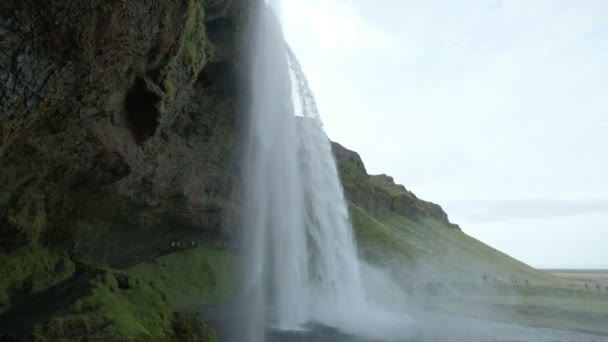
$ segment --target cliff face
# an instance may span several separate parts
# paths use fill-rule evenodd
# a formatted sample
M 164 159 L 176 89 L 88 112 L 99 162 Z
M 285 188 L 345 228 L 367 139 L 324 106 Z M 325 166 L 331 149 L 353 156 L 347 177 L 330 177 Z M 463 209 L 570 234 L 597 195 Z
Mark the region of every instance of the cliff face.
M 209 243 L 221 242 L 229 236 L 232 215 L 229 211 L 231 157 L 233 150 L 238 68 L 240 56 L 236 44 L 243 31 L 246 2 L 186 0 L 160 1 L 53 1 L 7 0 L 0 5 L 0 166 L 0 248 L 8 252 L 36 241 L 63 250 L 72 248 L 94 260 L 125 264 L 128 256 L 149 254 L 168 243 L 175 228 L 195 240 L 203 239 Z
M 356 152 L 348 150 L 341 145 L 334 142 L 332 146 L 335 155 L 347 200 L 373 215 L 382 215 L 392 212 L 412 220 L 419 220 L 427 218 L 434 218 L 454 228 L 459 229 L 457 225 L 449 222 L 447 215 L 439 205 L 422 200 L 402 185 L 395 184 L 392 177 L 385 175 L 368 175 L 364 165 L 360 157 Z
M 201 340 L 198 336 L 178 338 L 185 328 L 197 326 L 187 318 L 170 314 L 172 309 L 155 288 L 111 267 L 123 269 L 151 260 L 150 273 L 157 265 L 155 257 L 175 252 L 170 243 L 211 247 L 226 246 L 232 238 L 235 216 L 232 206 L 232 179 L 236 121 L 240 115 L 236 99 L 246 97 L 238 79 L 247 69 L 243 51 L 248 47 L 244 35 L 254 1 L 178 0 L 161 1 L 77 0 L 8 0 L 0 2 L 0 315 L 0 341 L 5 328 L 28 332 L 38 323 L 51 322 L 41 327 L 39 340 L 79 339 L 84 336 L 108 340 L 129 340 L 149 336 L 163 340 Z M 215 283 L 213 271 L 197 282 Z M 125 318 L 140 325 L 127 326 L 121 323 Z M 32 300 L 41 303 L 33 308 Z

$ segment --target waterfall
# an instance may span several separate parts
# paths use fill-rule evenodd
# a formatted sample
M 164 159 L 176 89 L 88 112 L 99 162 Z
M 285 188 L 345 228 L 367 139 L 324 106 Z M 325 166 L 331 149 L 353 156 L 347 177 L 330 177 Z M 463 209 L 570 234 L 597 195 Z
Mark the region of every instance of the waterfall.
M 307 254 L 310 268 L 309 283 L 313 296 L 310 300 L 313 305 L 311 309 L 312 319 L 327 322 L 336 316 L 345 316 L 356 310 L 364 309 L 364 295 L 357 254 L 342 187 L 331 147 L 331 142 L 323 130 L 321 118 L 312 92 L 297 59 L 291 50 L 287 47 L 287 53 L 292 83 L 292 98 L 297 119 L 297 138 L 299 174 L 305 210 L 302 218 L 307 236 L 307 249 L 303 252 Z
M 311 322 L 347 329 L 351 326 L 369 323 L 357 319 L 370 310 L 366 302 L 359 263 L 346 203 L 329 140 L 324 131 L 314 98 L 299 64 L 293 53 L 286 47 L 279 20 L 271 9 L 261 4 L 255 26 L 254 48 L 252 53 L 251 100 L 243 144 L 243 176 L 244 196 L 242 213 L 243 249 L 244 258 L 241 283 L 242 313 L 240 341 L 264 342 L 267 329 L 296 330 Z

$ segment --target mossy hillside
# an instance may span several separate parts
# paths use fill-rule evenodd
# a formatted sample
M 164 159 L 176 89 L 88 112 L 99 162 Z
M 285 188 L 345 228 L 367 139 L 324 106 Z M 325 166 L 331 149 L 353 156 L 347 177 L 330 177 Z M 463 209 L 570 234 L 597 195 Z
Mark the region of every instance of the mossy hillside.
M 215 334 L 210 326 L 195 317 L 186 317 L 174 313 L 169 305 L 164 301 L 158 293 L 144 283 L 132 289 L 120 289 L 104 283 L 101 279 L 93 283 L 93 287 L 88 295 L 74 303 L 69 309 L 68 314 L 54 318 L 43 326 L 38 326 L 35 333 L 35 341 L 71 341 L 86 338 L 93 341 L 216 341 Z
M 395 183 L 392 177 L 385 175 L 368 175 L 364 165 L 358 153 L 349 150 L 334 142 L 331 147 L 336 158 L 339 173 L 346 197 L 350 201 L 371 215 L 378 215 L 395 212 L 411 220 L 418 220 L 426 218 L 434 218 L 442 221 L 453 228 L 459 228 L 458 226 L 449 222 L 447 215 L 439 205 L 419 199 L 417 196 L 403 186 Z
M 361 208 L 352 203 L 349 203 L 350 218 L 354 229 L 357 242 L 359 255 L 366 261 L 378 264 L 383 264 L 391 262 L 403 262 L 413 264 L 416 257 L 408 244 L 404 240 L 399 238 L 395 231 L 368 214 Z
M 11 292 L 27 293 L 38 292 L 42 291 L 67 279 L 74 273 L 75 267 L 74 263 L 66 256 L 60 256 L 53 253 L 36 243 L 32 243 L 16 250 L 9 254 L 0 254 L 0 312 L 4 311 L 10 306 L 10 298 Z
M 387 212 L 390 208 L 390 196 L 385 190 L 374 186 L 370 183 L 368 174 L 360 157 L 356 152 L 347 149 L 337 143 L 333 142 L 332 149 L 335 156 L 340 177 L 346 198 L 351 202 L 370 213 L 376 214 Z
M 412 220 L 393 212 L 377 217 L 378 221 L 395 230 L 400 239 L 409 243 L 409 248 L 417 257 L 417 268 L 420 278 L 424 278 L 428 281 L 445 278 L 460 279 L 464 278 L 474 281 L 480 281 L 485 274 L 488 279 L 498 278 L 505 282 L 515 278 L 522 282 L 527 279 L 536 283 L 551 283 L 557 281 L 557 279 L 536 270 L 531 267 L 512 258 L 482 243 L 459 230 L 452 228 L 451 224 L 435 218 L 427 218 L 416 220 Z
M 439 205 L 419 199 L 414 193 L 406 189 L 405 186 L 395 183 L 392 177 L 384 175 L 369 175 L 369 181 L 372 186 L 377 189 L 381 189 L 387 192 L 391 198 L 391 211 L 413 220 L 418 220 L 428 218 L 434 218 L 442 221 L 453 228 L 459 228 L 458 226 L 449 222 L 447 215 Z
M 152 288 L 161 293 L 164 299 L 175 308 L 183 308 L 191 306 L 210 305 L 220 304 L 229 298 L 233 293 L 235 278 L 236 257 L 229 252 L 212 250 L 201 248 L 192 248 L 186 250 L 159 257 L 150 262 L 145 262 L 128 269 L 128 273 L 133 275 L 150 284 Z
M 200 319 L 201 318 L 193 314 L 175 313 L 172 323 L 173 333 L 174 331 L 175 340 L 181 342 L 216 342 L 218 339 L 217 335 L 214 329 L 208 321 Z
M 447 282 L 465 279 L 472 282 L 482 281 L 484 274 L 489 282 L 499 278 L 503 282 L 508 282 L 513 278 L 522 283 L 526 280 L 535 284 L 549 284 L 562 285 L 559 279 L 538 271 L 486 245 L 458 230 L 442 220 L 434 218 L 427 218 L 414 220 L 392 212 L 380 215 L 371 215 L 363 209 L 351 203 L 349 207 L 360 255 L 366 261 L 394 266 L 408 284 L 412 286 L 435 282 Z
M 95 341 L 195 341 L 207 342 L 216 341 L 215 332 L 208 323 L 193 315 L 175 313 L 173 307 L 163 299 L 163 295 L 150 286 L 147 282 L 138 280 L 124 272 L 113 270 L 103 267 L 97 268 L 93 265 L 83 265 L 83 271 L 93 275 L 87 285 L 88 289 L 65 310 L 60 315 L 56 315 L 49 321 L 36 327 L 34 336 L 36 341 L 70 341 L 84 339 Z
M 369 182 L 373 185 L 380 188 L 385 189 L 389 193 L 391 197 L 406 196 L 416 200 L 416 196 L 405 188 L 403 185 L 398 185 L 394 183 L 392 178 L 386 175 L 369 175 Z

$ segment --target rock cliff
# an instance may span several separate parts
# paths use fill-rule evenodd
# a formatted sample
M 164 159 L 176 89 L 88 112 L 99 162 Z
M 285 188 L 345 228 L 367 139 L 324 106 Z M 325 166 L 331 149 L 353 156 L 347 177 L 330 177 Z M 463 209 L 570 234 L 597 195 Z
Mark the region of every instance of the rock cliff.
M 381 215 L 393 212 L 412 220 L 420 220 L 426 218 L 435 218 L 453 228 L 460 229 L 458 225 L 450 223 L 447 215 L 439 205 L 419 199 L 416 195 L 403 186 L 395 183 L 392 177 L 385 175 L 368 175 L 364 165 L 358 153 L 349 150 L 338 143 L 333 142 L 332 146 L 339 170 L 346 197 L 349 201 L 373 215 Z
M 245 2 L 188 0 L 158 1 L 20 1 L 8 0 L 0 4 L 0 162 L 2 169 L 0 176 L 0 245 L 6 252 L 36 242 L 59 249 L 75 249 L 96 261 L 125 264 L 127 256 L 150 253 L 172 237 L 164 230 L 181 229 L 178 235 L 192 233 L 192 240 L 205 231 L 208 243 L 225 239 L 230 235 L 228 205 L 230 194 L 230 167 L 234 141 L 238 63 L 239 57 L 237 42 L 243 30 Z M 148 250 L 139 250 L 143 239 L 152 240 Z M 96 246 L 86 245 L 93 240 Z
M 252 1 L 174 0 L 166 1 L 76 0 L 6 0 L 0 4 L 0 310 L 0 341 L 4 330 L 32 331 L 39 322 L 37 334 L 27 336 L 40 340 L 78 339 L 86 336 L 95 340 L 131 340 L 148 336 L 165 340 L 197 340 L 204 337 L 184 337 L 184 327 L 197 325 L 188 318 L 173 315 L 162 294 L 148 285 L 118 270 L 176 251 L 172 244 L 212 247 L 227 246 L 233 236 L 232 181 L 235 128 L 239 115 L 238 98 L 246 98 L 237 78 L 247 72 L 243 57 L 247 39 L 243 39 Z M 31 307 L 27 302 L 35 300 L 42 303 L 56 296 L 63 309 L 53 305 Z M 143 310 L 166 312 L 155 322 L 136 312 Z M 135 324 L 131 326 L 118 322 L 125 319 Z M 28 321 L 24 327 L 10 322 Z

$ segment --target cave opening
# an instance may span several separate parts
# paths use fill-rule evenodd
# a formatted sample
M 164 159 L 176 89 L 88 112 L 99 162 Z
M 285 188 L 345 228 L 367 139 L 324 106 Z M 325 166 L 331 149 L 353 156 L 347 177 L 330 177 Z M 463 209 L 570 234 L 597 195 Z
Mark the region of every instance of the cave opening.
M 159 103 L 162 98 L 148 87 L 147 82 L 142 78 L 137 78 L 131 88 L 127 93 L 125 101 L 126 119 L 134 138 L 138 144 L 142 144 L 145 140 L 154 135 L 159 124 L 158 118 L 160 114 L 159 107 Z

